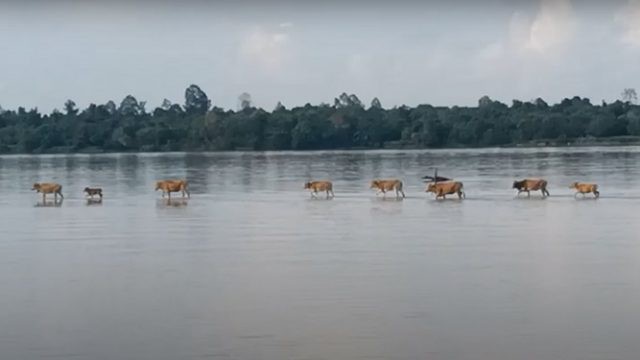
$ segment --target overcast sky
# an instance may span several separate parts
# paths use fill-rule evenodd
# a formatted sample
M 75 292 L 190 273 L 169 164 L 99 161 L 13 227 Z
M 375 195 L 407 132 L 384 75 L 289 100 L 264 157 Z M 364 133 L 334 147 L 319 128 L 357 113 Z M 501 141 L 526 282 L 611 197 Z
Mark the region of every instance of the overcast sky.
M 330 102 L 342 92 L 355 93 L 367 104 L 377 95 L 385 108 L 403 104 L 474 105 L 483 94 L 508 103 L 513 99 L 530 100 L 539 96 L 552 103 L 574 95 L 590 97 L 594 103 L 617 99 L 624 87 L 640 87 L 640 0 L 588 1 L 573 0 L 489 1 L 325 1 L 318 5 L 316 1 L 146 1 L 121 2 L 93 1 L 0 1 L 0 107 L 37 107 L 44 111 L 62 107 L 66 99 L 74 99 L 82 108 L 92 102 L 119 101 L 129 93 L 155 107 L 165 98 L 182 104 L 185 87 L 192 83 L 199 84 L 217 106 L 236 109 L 238 94 L 248 91 L 257 105 L 271 110 L 279 100 L 287 107 Z

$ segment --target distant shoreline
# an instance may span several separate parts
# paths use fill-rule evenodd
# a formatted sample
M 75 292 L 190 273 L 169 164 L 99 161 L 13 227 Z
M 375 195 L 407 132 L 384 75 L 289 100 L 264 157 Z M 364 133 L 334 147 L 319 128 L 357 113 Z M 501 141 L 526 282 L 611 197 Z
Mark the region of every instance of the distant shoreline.
M 43 152 L 6 152 L 0 153 L 0 155 L 44 155 L 77 154 L 103 154 L 128 153 L 132 154 L 139 153 L 155 153 L 160 154 L 164 153 L 187 152 L 215 152 L 219 153 L 252 152 L 269 152 L 273 151 L 282 152 L 303 152 L 326 151 L 356 151 L 379 150 L 413 150 L 484 149 L 496 148 L 503 149 L 559 148 L 565 147 L 630 146 L 640 146 L 640 136 L 620 136 L 616 137 L 596 138 L 585 138 L 561 140 L 556 139 L 552 140 L 540 140 L 523 143 L 517 143 L 498 146 L 457 146 L 435 147 L 426 147 L 414 146 L 411 144 L 386 144 L 382 147 L 361 147 L 306 149 L 307 150 L 291 149 L 282 150 L 266 149 L 262 150 L 246 148 L 240 148 L 225 150 L 199 149 L 198 148 L 163 151 L 133 150 L 129 151 L 117 150 L 106 150 L 94 148 L 88 148 L 77 151 L 71 151 L 65 148 L 53 149 L 49 149 Z

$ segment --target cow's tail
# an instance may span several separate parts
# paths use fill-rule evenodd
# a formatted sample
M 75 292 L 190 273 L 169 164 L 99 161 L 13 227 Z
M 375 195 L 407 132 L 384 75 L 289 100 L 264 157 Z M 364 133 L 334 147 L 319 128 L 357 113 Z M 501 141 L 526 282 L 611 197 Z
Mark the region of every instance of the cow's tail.
M 402 196 L 402 198 L 405 198 L 405 194 L 403 190 L 403 182 L 400 180 L 399 179 L 396 185 L 396 193 L 398 193 L 399 192 Z
M 547 188 L 548 182 L 546 180 L 542 180 L 541 183 L 541 187 L 543 194 L 543 195 L 550 196 L 550 194 Z
M 190 198 L 190 194 L 188 181 L 186 180 L 184 180 L 183 183 L 183 189 L 182 189 L 185 194 L 186 192 L 187 197 Z

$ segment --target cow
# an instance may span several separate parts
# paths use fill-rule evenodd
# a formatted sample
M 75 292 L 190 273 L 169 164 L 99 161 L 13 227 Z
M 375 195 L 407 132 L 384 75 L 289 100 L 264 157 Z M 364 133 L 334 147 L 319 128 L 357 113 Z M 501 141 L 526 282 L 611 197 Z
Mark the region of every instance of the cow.
M 190 199 L 190 193 L 188 189 L 188 182 L 185 180 L 162 180 L 156 182 L 155 191 L 161 190 L 163 199 L 166 193 L 169 199 L 172 192 L 182 192 L 182 197 L 185 197 L 185 193 Z
M 517 197 L 521 192 L 526 192 L 528 197 L 530 197 L 530 191 L 541 191 L 543 197 L 550 196 L 550 194 L 547 189 L 547 181 L 542 179 L 525 179 L 518 181 L 514 181 L 513 188 L 518 190 Z
M 593 193 L 595 197 L 595 198 L 599 198 L 600 193 L 598 189 L 598 185 L 597 184 L 589 183 L 584 183 L 574 182 L 568 187 L 571 189 L 575 189 L 576 191 L 575 196 L 577 197 L 578 194 L 582 194 L 584 196 L 589 193 Z
M 425 191 L 433 193 L 436 195 L 436 199 L 443 198 L 441 199 L 446 199 L 446 195 L 454 194 L 458 195 L 459 199 L 465 198 L 465 194 L 463 190 L 463 183 L 455 181 L 450 181 L 448 182 L 441 182 L 429 183 Z
M 403 191 L 403 184 L 401 180 L 395 179 L 384 180 L 380 179 L 375 179 L 370 184 L 370 189 L 376 189 L 376 195 L 379 195 L 381 192 L 385 197 L 387 191 L 395 190 L 396 196 L 398 199 L 402 194 L 402 198 L 405 198 L 405 194 Z
M 94 196 L 94 195 L 98 195 L 100 198 L 101 199 L 103 198 L 102 189 L 100 188 L 95 188 L 85 187 L 83 191 L 86 195 L 91 197 L 92 200 Z
M 53 193 L 56 201 L 59 194 L 62 200 L 64 197 L 61 192 L 62 188 L 61 184 L 53 183 L 34 183 L 32 189 L 38 192 L 38 193 L 42 193 L 44 203 L 46 200 L 46 194 Z
M 331 197 L 332 198 L 336 195 L 334 195 L 332 182 L 328 181 L 309 181 L 304 184 L 304 189 L 308 189 L 311 193 L 311 197 L 316 198 L 318 192 L 326 192 L 326 196 L 327 198 Z

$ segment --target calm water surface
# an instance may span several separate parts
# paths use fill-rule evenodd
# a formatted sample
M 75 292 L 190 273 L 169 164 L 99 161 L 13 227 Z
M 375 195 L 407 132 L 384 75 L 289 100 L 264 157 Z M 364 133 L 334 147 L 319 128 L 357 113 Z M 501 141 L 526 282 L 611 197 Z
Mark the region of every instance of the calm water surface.
M 230 153 L 15 156 L 0 157 L 0 358 L 5 359 L 236 359 L 240 360 L 401 359 L 536 360 L 637 359 L 640 352 L 640 223 L 640 147 L 562 149 L 328 152 L 300 153 Z M 434 168 L 465 183 L 467 201 L 435 201 L 424 193 L 420 176 L 431 173 Z M 155 179 L 185 177 L 191 181 L 192 199 L 167 202 L 152 190 Z M 513 199 L 512 180 L 529 176 L 547 177 L 552 198 Z M 405 180 L 407 200 L 378 199 L 367 187 L 373 177 L 399 177 Z M 64 185 L 65 201 L 54 207 L 29 190 L 35 181 L 56 181 Z M 311 200 L 302 187 L 306 179 L 333 179 L 336 195 L 335 200 Z M 575 200 L 567 184 L 577 180 L 600 182 L 603 196 L 598 200 Z M 87 203 L 80 192 L 86 185 L 105 188 L 105 200 L 100 204 Z

